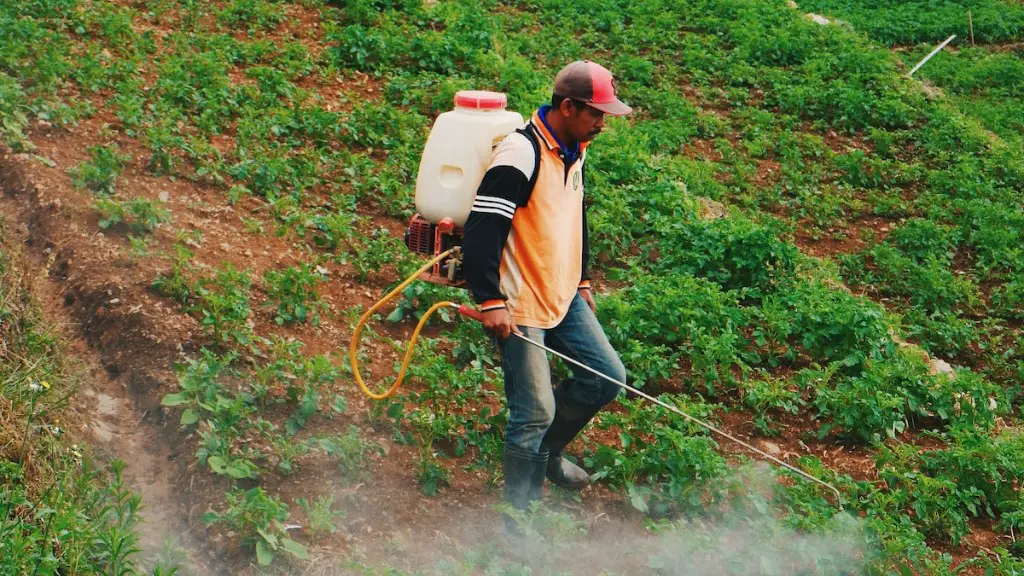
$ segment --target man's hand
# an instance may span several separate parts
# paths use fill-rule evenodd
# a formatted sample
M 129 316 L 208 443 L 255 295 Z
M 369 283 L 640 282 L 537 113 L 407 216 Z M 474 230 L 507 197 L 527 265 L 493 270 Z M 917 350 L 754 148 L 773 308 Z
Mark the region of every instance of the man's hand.
M 497 308 L 482 312 L 482 321 L 484 328 L 500 339 L 505 340 L 513 333 L 520 333 L 517 327 L 513 322 L 507 308 Z
M 596 304 L 593 298 L 592 291 L 593 290 L 586 288 L 582 289 L 578 289 L 578 293 L 589 306 L 592 311 L 596 313 Z

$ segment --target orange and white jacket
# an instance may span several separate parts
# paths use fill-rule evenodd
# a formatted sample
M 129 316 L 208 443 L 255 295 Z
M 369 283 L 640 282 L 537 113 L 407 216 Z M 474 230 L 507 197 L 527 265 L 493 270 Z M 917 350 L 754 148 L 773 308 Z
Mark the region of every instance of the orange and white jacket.
M 589 247 L 584 196 L 584 166 L 586 158 L 586 143 L 581 143 L 578 151 L 565 151 L 540 117 L 546 107 L 536 112 L 524 130 L 511 133 L 495 148 L 464 229 L 464 268 L 468 286 L 482 311 L 506 306 L 515 324 L 539 328 L 552 328 L 561 322 L 578 290 L 589 288 L 587 269 Z M 538 143 L 539 159 L 531 137 Z

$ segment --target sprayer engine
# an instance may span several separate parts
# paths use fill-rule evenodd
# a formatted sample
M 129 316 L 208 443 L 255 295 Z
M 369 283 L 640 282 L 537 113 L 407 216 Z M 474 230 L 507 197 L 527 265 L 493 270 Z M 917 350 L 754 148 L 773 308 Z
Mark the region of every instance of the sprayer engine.
M 405 234 L 405 244 L 414 253 L 432 257 L 454 248 L 460 248 L 463 240 L 463 229 L 455 226 L 451 218 L 444 218 L 436 225 L 417 213 L 411 220 Z M 465 279 L 463 274 L 461 250 L 457 249 L 446 259 L 434 265 L 433 269 L 422 274 L 419 279 L 437 284 L 459 287 L 465 286 Z

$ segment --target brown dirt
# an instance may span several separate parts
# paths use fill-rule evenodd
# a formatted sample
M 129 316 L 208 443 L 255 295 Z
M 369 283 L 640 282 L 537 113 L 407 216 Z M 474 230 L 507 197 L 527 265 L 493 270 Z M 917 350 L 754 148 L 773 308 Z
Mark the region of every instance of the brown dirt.
M 79 274 L 80 268 L 71 269 L 72 253 L 59 230 L 71 232 L 61 217 L 62 203 L 44 193 L 23 174 L 25 159 L 5 155 L 0 163 L 0 214 L 7 222 L 23 224 L 12 228 L 29 249 L 25 251 L 40 277 L 52 280 L 37 282 L 35 289 L 47 318 L 61 327 L 74 358 L 88 369 L 84 382 L 74 402 L 74 409 L 82 417 L 74 432 L 91 440 L 98 453 L 126 461 L 125 476 L 130 485 L 142 495 L 144 503 L 143 522 L 140 528 L 140 543 L 146 556 L 161 550 L 165 541 L 170 539 L 188 553 L 188 567 L 201 572 L 208 567 L 207 559 L 198 553 L 194 535 L 177 511 L 179 502 L 188 501 L 189 494 L 180 492 L 184 460 L 179 458 L 173 429 L 165 429 L 153 393 L 154 383 L 166 377 L 160 366 L 146 360 L 153 350 L 152 333 L 131 321 L 121 324 L 105 311 L 122 293 L 116 282 Z M 117 315 L 137 316 L 126 306 L 117 308 Z M 104 251 L 97 250 L 96 257 L 104 258 Z
M 812 227 L 808 225 L 797 226 L 794 236 L 794 242 L 804 253 L 816 257 L 827 257 L 842 254 L 851 254 L 866 249 L 871 245 L 865 240 L 865 233 L 869 231 L 873 234 L 874 241 L 882 241 L 897 225 L 888 219 L 872 216 L 852 221 L 843 231 L 843 239 L 838 239 L 825 235 L 815 238 L 810 231 Z

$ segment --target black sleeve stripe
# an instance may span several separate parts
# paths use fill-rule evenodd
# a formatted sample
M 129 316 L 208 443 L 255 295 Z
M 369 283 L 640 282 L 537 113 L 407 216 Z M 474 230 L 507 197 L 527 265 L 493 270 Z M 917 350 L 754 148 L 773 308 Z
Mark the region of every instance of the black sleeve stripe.
M 503 201 L 509 203 L 512 208 L 525 205 L 525 201 L 529 194 L 529 179 L 517 168 L 510 166 L 500 165 L 489 168 L 485 174 L 477 191 L 477 199 L 481 198 L 487 201 L 496 202 Z
M 528 137 L 518 132 L 514 132 L 506 136 L 494 151 L 489 164 L 489 168 L 496 168 L 501 166 L 514 168 L 522 174 L 528 182 L 532 177 L 536 164 L 536 154 L 533 143 L 529 141 Z

